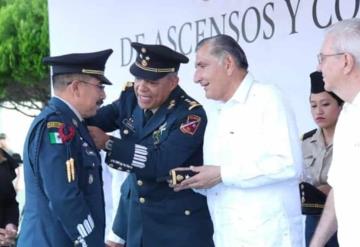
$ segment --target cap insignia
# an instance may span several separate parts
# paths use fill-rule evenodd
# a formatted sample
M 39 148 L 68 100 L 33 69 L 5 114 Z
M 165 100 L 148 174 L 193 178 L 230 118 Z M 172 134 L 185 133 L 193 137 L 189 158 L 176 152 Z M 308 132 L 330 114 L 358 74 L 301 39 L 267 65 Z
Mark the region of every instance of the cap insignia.
M 147 61 L 143 59 L 141 62 L 142 66 L 147 67 L 148 65 Z

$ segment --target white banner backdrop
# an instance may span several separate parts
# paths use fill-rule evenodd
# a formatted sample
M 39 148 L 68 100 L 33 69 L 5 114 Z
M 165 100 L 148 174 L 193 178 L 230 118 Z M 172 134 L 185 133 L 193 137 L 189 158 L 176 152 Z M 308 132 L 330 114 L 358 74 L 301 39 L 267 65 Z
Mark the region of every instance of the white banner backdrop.
M 316 55 L 320 49 L 325 27 L 340 20 L 359 16 L 359 0 L 253 0 L 156 0 L 148 1 L 134 0 L 130 1 L 118 0 L 49 0 L 50 39 L 52 55 L 76 52 L 90 52 L 110 48 L 115 51 L 108 61 L 106 75 L 114 82 L 114 86 L 106 87 L 107 103 L 117 99 L 125 81 L 134 80 L 128 70 L 135 57 L 135 53 L 130 46 L 131 41 L 146 43 L 161 43 L 189 56 L 190 62 L 180 68 L 181 86 L 191 95 L 206 105 L 206 101 L 201 87 L 193 83 L 194 61 L 194 50 L 197 42 L 203 38 L 221 33 L 225 33 L 235 38 L 244 49 L 248 57 L 250 70 L 259 81 L 278 85 L 287 97 L 296 115 L 300 134 L 315 126 L 311 118 L 308 100 L 310 84 L 308 75 L 317 68 Z

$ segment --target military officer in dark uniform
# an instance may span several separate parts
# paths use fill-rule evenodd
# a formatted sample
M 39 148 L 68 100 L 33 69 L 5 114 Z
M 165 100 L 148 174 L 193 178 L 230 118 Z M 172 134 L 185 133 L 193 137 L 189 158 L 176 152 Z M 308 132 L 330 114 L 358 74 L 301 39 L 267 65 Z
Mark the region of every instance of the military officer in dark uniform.
M 104 77 L 105 64 L 112 51 L 111 49 L 92 53 L 85 53 L 69 54 L 61 56 L 44 58 L 44 63 L 52 65 L 54 95 L 51 99 L 48 106 L 35 118 L 28 133 L 24 147 L 24 172 L 26 191 L 26 202 L 18 246 L 23 247 L 43 246 L 56 247 L 91 246 L 95 247 L 104 246 L 104 239 L 105 219 L 101 172 L 101 160 L 95 145 L 88 132 L 87 128 L 83 122 L 83 118 L 93 116 L 105 98 L 104 84 L 111 84 L 109 80 Z
M 152 246 L 157 247 L 161 246 L 184 247 L 190 246 L 205 247 L 213 246 L 212 236 L 213 229 L 206 202 L 206 198 L 190 190 L 183 191 L 179 193 L 174 192 L 167 184 L 166 178 L 172 168 L 203 163 L 202 153 L 203 137 L 207 121 L 205 112 L 201 105 L 185 93 L 178 84 L 179 79 L 177 73 L 180 63 L 187 63 L 189 58 L 162 45 L 149 45 L 138 43 L 132 43 L 132 47 L 138 52 L 136 60 L 131 66 L 130 71 L 135 77 L 135 82 L 127 84 L 119 99 L 111 104 L 101 108 L 91 123 L 99 127 L 106 132 L 120 129 L 121 139 L 108 136 L 98 128 L 91 128 L 91 133 L 98 147 L 105 149 L 107 153 L 107 161 L 111 167 L 131 173 L 122 187 L 120 204 L 113 227 L 114 232 L 126 241 L 126 247 Z
M 305 133 L 302 138 L 302 148 L 304 160 L 304 165 L 303 180 L 311 185 L 301 185 L 302 203 L 302 212 L 306 215 L 305 234 L 306 246 L 308 246 L 317 226 L 325 201 L 326 196 L 329 192 L 331 188 L 327 182 L 328 174 L 332 159 L 333 147 L 333 139 L 337 120 L 342 108 L 343 100 L 333 93 L 325 91 L 324 87 L 324 83 L 321 72 L 316 71 L 310 74 L 311 84 L 310 103 L 312 116 L 318 127 L 318 128 Z M 326 243 L 326 247 L 338 247 L 336 234 Z

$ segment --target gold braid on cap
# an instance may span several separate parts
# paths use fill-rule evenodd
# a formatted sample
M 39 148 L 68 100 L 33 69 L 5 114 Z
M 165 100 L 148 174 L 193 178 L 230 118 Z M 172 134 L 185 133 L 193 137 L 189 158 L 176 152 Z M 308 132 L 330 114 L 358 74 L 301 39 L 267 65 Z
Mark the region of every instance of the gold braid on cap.
M 104 71 L 98 70 L 84 69 L 82 69 L 82 73 L 90 74 L 103 75 L 104 75 Z
M 158 73 L 171 72 L 175 72 L 175 68 L 157 68 L 145 67 L 140 64 L 137 62 L 135 62 L 135 65 L 142 69 L 142 70 L 154 72 Z

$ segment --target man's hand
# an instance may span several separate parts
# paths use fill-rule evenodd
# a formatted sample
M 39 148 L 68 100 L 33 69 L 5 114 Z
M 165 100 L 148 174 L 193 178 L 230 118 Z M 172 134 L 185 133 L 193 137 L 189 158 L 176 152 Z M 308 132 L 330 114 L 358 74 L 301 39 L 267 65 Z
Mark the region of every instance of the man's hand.
M 91 136 L 94 141 L 95 144 L 98 149 L 103 149 L 105 148 L 105 144 L 110 138 L 104 131 L 97 127 L 93 126 L 88 126 L 88 129 Z
M 17 227 L 13 224 L 10 223 L 6 225 L 5 230 L 4 228 L 0 228 L 0 246 L 5 246 L 14 245 L 17 235 Z
M 178 185 L 174 185 L 174 191 L 180 191 L 186 189 L 205 189 L 210 188 L 217 184 L 221 182 L 221 179 L 220 166 L 206 165 L 202 166 L 191 166 L 190 168 L 193 172 L 198 173 L 192 177 L 186 179 Z
M 105 244 L 106 247 L 123 247 L 125 246 L 119 243 L 116 243 L 109 240 L 107 240 Z

